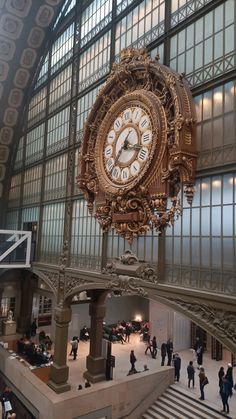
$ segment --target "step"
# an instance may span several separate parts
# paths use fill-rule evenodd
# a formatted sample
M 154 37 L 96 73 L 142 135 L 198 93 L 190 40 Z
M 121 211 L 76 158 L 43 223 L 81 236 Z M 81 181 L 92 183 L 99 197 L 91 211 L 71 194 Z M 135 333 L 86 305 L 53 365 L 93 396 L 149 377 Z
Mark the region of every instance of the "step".
M 175 399 L 177 396 L 177 400 L 181 400 L 180 399 L 189 403 L 191 402 L 191 406 L 197 406 L 197 410 L 198 409 L 205 413 L 206 412 L 211 415 L 210 418 L 217 419 L 223 418 L 230 419 L 232 418 L 228 415 L 224 414 L 220 412 L 213 407 L 208 405 L 208 401 L 206 401 L 206 405 L 202 402 L 195 398 L 190 394 L 186 393 L 186 391 L 184 388 L 178 387 L 178 389 L 175 385 L 171 385 L 165 392 L 170 393 Z
M 209 419 L 209 415 L 208 413 L 204 414 L 201 413 L 199 409 L 195 408 L 191 405 L 191 408 L 188 403 L 188 399 L 187 399 L 181 403 L 178 399 L 177 401 L 175 396 L 174 400 L 171 394 L 167 395 L 165 392 L 164 394 L 159 400 L 162 400 L 166 405 L 171 407 L 171 408 L 175 409 L 176 412 L 182 414 L 180 415 L 184 415 L 188 414 L 188 419 Z M 158 401 L 157 402 L 154 404 L 158 404 Z
M 155 416 L 151 415 L 149 415 L 146 411 L 146 413 L 142 415 L 142 419 L 154 419 L 152 418 L 159 419 L 163 419 L 163 416 L 158 414 L 155 414 Z
M 176 412 L 176 409 L 171 407 L 166 404 L 165 400 L 161 400 L 161 398 L 159 398 L 157 402 L 152 405 L 148 410 L 149 414 L 150 412 L 150 410 L 154 412 L 159 414 L 161 413 L 160 410 L 161 409 L 163 415 L 163 419 L 185 419 L 187 418 L 183 416 L 182 412 Z

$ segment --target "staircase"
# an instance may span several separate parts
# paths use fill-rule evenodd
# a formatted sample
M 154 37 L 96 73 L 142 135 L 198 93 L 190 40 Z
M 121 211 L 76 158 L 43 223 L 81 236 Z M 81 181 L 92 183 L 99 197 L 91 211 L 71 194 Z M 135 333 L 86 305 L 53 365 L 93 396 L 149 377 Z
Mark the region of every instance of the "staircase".
M 232 419 L 228 415 L 221 413 L 213 408 L 208 406 L 207 402 L 203 403 L 192 397 L 187 395 L 184 390 L 179 387 L 177 389 L 176 385 L 173 385 L 168 388 L 148 410 L 142 415 L 142 419 L 219 419 L 225 418 Z

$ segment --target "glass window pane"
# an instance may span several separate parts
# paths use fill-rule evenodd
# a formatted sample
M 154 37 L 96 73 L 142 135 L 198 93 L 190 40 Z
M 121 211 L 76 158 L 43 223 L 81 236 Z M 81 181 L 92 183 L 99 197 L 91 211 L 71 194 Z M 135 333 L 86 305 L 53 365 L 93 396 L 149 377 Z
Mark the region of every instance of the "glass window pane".
M 221 207 L 219 206 L 215 207 L 212 207 L 211 210 L 212 227 L 211 225 L 212 232 L 212 235 L 215 236 L 220 236 L 221 234 Z
M 201 235 L 209 236 L 210 234 L 210 208 L 208 207 L 201 209 Z
M 233 205 L 223 206 L 223 235 L 226 236 L 232 236 L 233 234 L 232 228 L 233 222 Z

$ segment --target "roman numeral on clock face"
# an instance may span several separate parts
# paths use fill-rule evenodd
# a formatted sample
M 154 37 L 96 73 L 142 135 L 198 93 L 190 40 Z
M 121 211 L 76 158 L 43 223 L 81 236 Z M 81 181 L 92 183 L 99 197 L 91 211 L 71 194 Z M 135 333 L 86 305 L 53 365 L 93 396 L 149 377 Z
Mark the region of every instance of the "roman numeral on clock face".
M 140 169 L 140 165 L 138 161 L 136 159 L 131 165 L 130 169 L 131 173 L 132 176 L 136 176 L 138 173 Z
M 114 167 L 112 171 L 112 176 L 114 179 L 118 179 L 120 175 L 120 168 L 118 167 Z
M 109 173 L 112 169 L 114 165 L 114 159 L 108 159 L 106 163 L 106 166 Z
M 140 130 L 143 131 L 144 131 L 149 127 L 150 121 L 149 117 L 146 115 L 145 115 L 140 119 L 139 126 Z
M 138 159 L 142 161 L 146 160 L 146 159 L 148 155 L 148 150 L 146 148 L 142 148 L 139 153 L 138 158 Z
M 152 132 L 149 130 L 148 130 L 144 132 L 142 136 L 142 143 L 145 144 L 149 144 L 151 142 L 152 138 Z
M 123 123 L 122 119 L 123 118 L 119 117 L 115 120 L 114 125 L 114 129 L 115 131 L 119 131 Z
M 105 157 L 107 158 L 112 156 L 113 149 L 111 145 L 108 145 L 105 149 Z
M 127 167 L 123 169 L 121 173 L 121 180 L 123 181 L 127 181 L 129 177 L 129 170 Z

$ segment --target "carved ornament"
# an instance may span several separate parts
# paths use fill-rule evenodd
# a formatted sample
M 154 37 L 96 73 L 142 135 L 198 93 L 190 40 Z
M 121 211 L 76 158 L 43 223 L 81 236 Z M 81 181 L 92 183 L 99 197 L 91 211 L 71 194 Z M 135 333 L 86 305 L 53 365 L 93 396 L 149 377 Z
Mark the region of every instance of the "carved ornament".
M 181 213 L 179 193 L 182 184 L 190 205 L 193 198 L 197 154 L 196 149 L 195 127 L 196 121 L 194 103 L 188 86 L 183 76 L 158 63 L 158 59 L 152 60 L 145 49 L 138 50 L 129 48 L 122 51 L 120 62 L 114 64 L 108 80 L 99 93 L 85 125 L 82 149 L 77 180 L 79 189 L 83 192 L 90 211 L 97 219 L 102 228 L 106 232 L 112 229 L 131 243 L 134 238 L 145 234 L 152 226 L 159 233 L 174 222 Z
M 140 295 L 143 296 L 147 296 L 147 292 L 143 288 L 138 285 L 137 280 L 138 279 L 134 278 L 124 275 L 119 275 L 121 276 L 117 276 L 117 278 L 111 281 L 107 284 L 107 288 L 113 290 L 117 291 L 121 291 L 121 293 L 130 294 Z
M 226 337 L 234 343 L 236 344 L 236 312 L 232 312 L 212 307 L 210 304 L 206 305 L 199 302 L 186 302 L 180 299 L 173 299 L 169 298 L 187 312 L 191 312 L 197 317 L 207 323 L 209 327 L 214 330 L 217 329 L 218 334 L 224 338 Z

